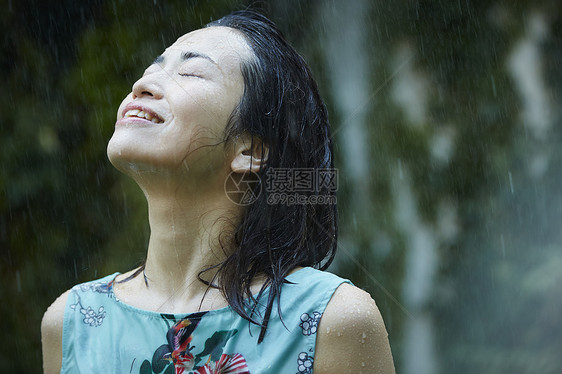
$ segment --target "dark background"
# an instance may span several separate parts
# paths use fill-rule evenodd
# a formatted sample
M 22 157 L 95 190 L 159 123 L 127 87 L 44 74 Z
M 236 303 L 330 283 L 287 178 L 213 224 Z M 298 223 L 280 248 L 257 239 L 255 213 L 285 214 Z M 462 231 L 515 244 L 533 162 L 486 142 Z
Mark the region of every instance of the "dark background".
M 160 1 L 61 1 L 2 1 L 0 75 L 4 95 L 0 100 L 0 347 L 0 372 L 17 373 L 41 371 L 40 322 L 44 310 L 60 294 L 76 283 L 132 268 L 143 259 L 149 234 L 144 197 L 133 183 L 117 173 L 107 160 L 105 149 L 113 130 L 117 107 L 146 66 L 180 35 L 251 3 L 275 21 L 310 64 L 328 105 L 335 136 L 340 186 L 338 200 L 342 227 L 339 253 L 332 270 L 372 293 L 385 319 L 399 373 L 559 373 L 562 369 L 562 231 L 561 96 L 562 80 L 562 10 L 559 1 L 469 1 L 364 1 Z

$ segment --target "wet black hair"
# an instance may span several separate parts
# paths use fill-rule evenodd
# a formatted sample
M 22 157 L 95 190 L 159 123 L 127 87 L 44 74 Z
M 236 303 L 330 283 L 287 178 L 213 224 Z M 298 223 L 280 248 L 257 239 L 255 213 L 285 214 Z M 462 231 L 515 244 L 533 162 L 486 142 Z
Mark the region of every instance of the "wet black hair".
M 217 272 L 211 284 L 216 284 L 232 308 L 242 317 L 262 327 L 258 342 L 263 340 L 273 306 L 277 299 L 278 314 L 282 317 L 280 301 L 281 288 L 289 272 L 299 266 L 310 266 L 322 270 L 326 270 L 334 258 L 337 245 L 337 212 L 335 204 L 275 204 L 266 185 L 269 170 L 289 169 L 293 171 L 305 169 L 317 172 L 323 170 L 334 170 L 333 148 L 326 108 L 319 94 L 317 86 L 305 61 L 287 41 L 274 23 L 264 16 L 254 11 L 247 10 L 235 12 L 210 23 L 205 27 L 222 26 L 237 30 L 244 36 L 253 53 L 253 58 L 243 62 L 241 68 L 245 86 L 241 101 L 233 113 L 224 133 L 225 144 L 245 133 L 259 139 L 267 149 L 267 163 L 261 165 L 258 173 L 261 192 L 256 201 L 246 207 L 242 219 L 238 224 L 233 235 L 234 241 L 225 250 L 229 255 L 223 262 L 202 272 L 216 268 Z M 299 195 L 318 195 L 335 197 L 333 186 L 321 185 L 313 190 L 299 191 Z M 254 297 L 249 289 L 256 276 L 266 276 L 266 281 L 258 295 Z M 258 312 L 257 301 L 267 295 L 266 309 L 263 313 Z

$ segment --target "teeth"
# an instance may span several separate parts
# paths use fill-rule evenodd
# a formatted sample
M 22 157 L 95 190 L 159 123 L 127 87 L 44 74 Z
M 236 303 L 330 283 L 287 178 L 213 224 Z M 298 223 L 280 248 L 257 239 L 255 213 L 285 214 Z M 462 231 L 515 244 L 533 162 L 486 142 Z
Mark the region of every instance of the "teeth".
M 136 109 L 132 109 L 132 110 L 127 111 L 124 116 L 125 117 L 133 117 L 144 118 L 156 124 L 161 123 L 162 121 L 148 113 L 141 110 Z
M 130 110 L 126 112 L 125 117 L 128 117 L 137 116 L 137 115 L 140 111 L 136 109 L 132 109 L 134 110 Z

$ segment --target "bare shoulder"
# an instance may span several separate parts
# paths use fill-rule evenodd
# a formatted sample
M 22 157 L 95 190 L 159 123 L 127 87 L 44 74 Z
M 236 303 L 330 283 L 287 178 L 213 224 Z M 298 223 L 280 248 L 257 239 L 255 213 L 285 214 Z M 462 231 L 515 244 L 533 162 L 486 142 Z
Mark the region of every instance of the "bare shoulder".
M 345 373 L 365 373 L 388 374 L 395 373 L 394 366 L 386 329 L 381 315 L 375 302 L 368 293 L 352 285 L 345 283 L 337 288 L 326 308 L 319 324 L 314 365 L 314 372 L 318 374 Z
M 42 349 L 43 355 L 43 368 L 45 374 L 54 373 L 60 373 L 62 361 L 62 340 L 64 313 L 70 289 L 60 296 L 49 306 L 44 315 L 41 324 Z

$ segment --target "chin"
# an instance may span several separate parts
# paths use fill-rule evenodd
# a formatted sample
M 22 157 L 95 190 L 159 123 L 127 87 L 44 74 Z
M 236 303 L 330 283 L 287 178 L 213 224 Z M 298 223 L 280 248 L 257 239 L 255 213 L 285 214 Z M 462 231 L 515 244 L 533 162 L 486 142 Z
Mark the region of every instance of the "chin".
M 143 169 L 147 169 L 147 166 L 154 162 L 150 162 L 151 157 L 144 152 L 139 152 L 139 146 L 136 146 L 126 139 L 122 139 L 114 134 L 114 135 L 110 140 L 107 147 L 107 156 L 112 165 L 118 170 L 126 174 L 130 175 L 131 173 L 135 174 Z M 150 169 L 155 169 L 155 165 L 151 165 Z
M 126 159 L 129 152 L 125 144 L 117 138 L 115 132 L 112 137 L 109 141 L 107 147 L 107 154 L 108 158 L 113 165 L 118 169 L 120 169 L 119 165 Z
M 107 155 L 110 162 L 116 169 L 126 174 L 129 174 L 137 169 L 133 160 L 128 154 L 119 148 L 115 147 L 115 145 L 110 141 L 107 148 Z
M 186 177 L 191 179 L 206 180 L 216 178 L 226 178 L 224 154 L 222 148 L 213 152 L 213 148 L 202 146 L 195 152 L 189 152 L 189 146 L 184 145 L 170 144 L 166 148 L 159 146 L 161 142 L 152 134 L 140 134 L 136 132 L 132 132 L 127 127 L 116 129 L 107 146 L 107 155 L 109 160 L 115 168 L 123 173 L 136 179 L 142 174 L 143 178 L 151 175 L 167 178 L 173 177 L 182 179 Z
M 110 140 L 107 147 L 107 156 L 112 165 L 118 170 L 136 180 L 142 175 L 143 179 L 152 175 L 161 177 L 172 175 L 178 171 L 178 166 L 179 162 L 173 157 L 165 153 L 147 149 L 147 145 L 132 143 L 126 139 L 122 139 L 114 135 Z

